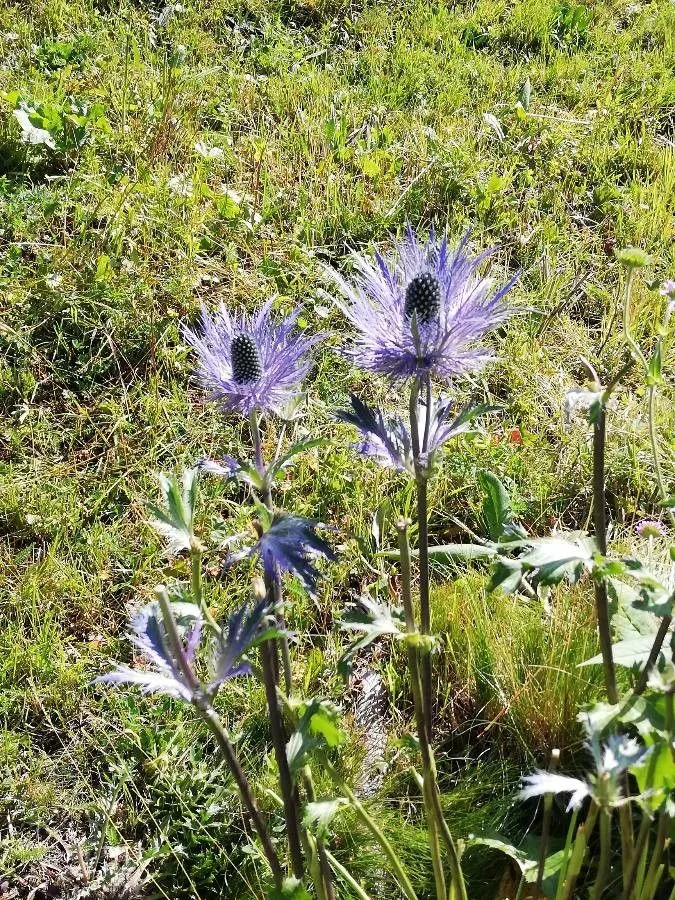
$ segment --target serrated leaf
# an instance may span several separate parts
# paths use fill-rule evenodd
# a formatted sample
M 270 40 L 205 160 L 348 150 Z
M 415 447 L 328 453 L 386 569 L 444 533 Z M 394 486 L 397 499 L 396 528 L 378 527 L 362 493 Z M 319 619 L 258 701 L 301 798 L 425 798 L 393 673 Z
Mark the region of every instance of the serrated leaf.
M 303 764 L 308 753 L 320 747 L 335 748 L 344 742 L 346 736 L 340 725 L 340 709 L 330 701 L 315 698 L 308 701 L 302 701 L 297 704 L 299 716 L 296 730 L 288 741 L 286 750 L 288 762 L 292 773 L 296 773 Z

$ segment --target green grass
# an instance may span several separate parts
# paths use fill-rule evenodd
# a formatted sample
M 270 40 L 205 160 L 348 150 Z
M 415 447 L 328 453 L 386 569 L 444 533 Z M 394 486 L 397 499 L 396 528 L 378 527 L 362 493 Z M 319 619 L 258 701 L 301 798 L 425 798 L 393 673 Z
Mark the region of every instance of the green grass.
M 432 540 L 457 539 L 457 521 L 481 531 L 478 468 L 494 470 L 510 488 L 519 517 L 534 533 L 589 525 L 591 459 L 586 431 L 563 422 L 564 392 L 584 378 L 580 355 L 599 363 L 601 377 L 616 369 L 626 354 L 614 310 L 620 277 L 613 249 L 632 243 L 652 253 L 654 263 L 634 291 L 634 330 L 647 346 L 661 298 L 651 284 L 675 274 L 672 225 L 675 172 L 673 141 L 675 6 L 667 2 L 581 4 L 545 0 L 387 3 L 338 0 L 188 0 L 162 24 L 161 5 L 125 0 L 7 2 L 0 10 L 0 482 L 0 871 L 22 895 L 51 878 L 65 878 L 65 854 L 95 853 L 101 826 L 108 846 L 126 846 L 130 860 L 146 858 L 157 896 L 202 898 L 263 896 L 230 785 L 193 715 L 170 703 L 91 689 L 88 683 L 116 657 L 128 659 L 126 617 L 172 570 L 144 519 L 143 500 L 157 496 L 155 474 L 241 447 L 241 428 L 204 402 L 178 331 L 204 301 L 251 305 L 274 293 L 279 311 L 304 303 L 306 327 L 336 329 L 317 359 L 307 417 L 300 428 L 330 438 L 331 445 L 299 461 L 283 495 L 285 506 L 336 525 L 341 555 L 315 603 L 297 595 L 292 624 L 302 636 L 294 661 L 304 689 L 350 700 L 334 673 L 342 642 L 331 627 L 349 592 L 370 580 L 372 512 L 386 492 L 403 511 L 413 507 L 408 486 L 352 456 L 348 432 L 330 418 L 350 390 L 393 401 L 396 394 L 350 370 L 336 352 L 344 325 L 327 297 L 322 263 L 345 265 L 348 251 L 387 240 L 407 222 L 459 234 L 470 226 L 475 247 L 500 244 L 492 268 L 497 279 L 522 268 L 514 299 L 522 312 L 495 341 L 500 359 L 473 385 L 472 396 L 504 404 L 504 414 L 447 456 L 432 493 Z M 485 570 L 437 570 L 433 622 L 443 632 L 440 763 L 449 819 L 458 836 L 501 829 L 520 841 L 532 821 L 512 804 L 519 776 L 560 747 L 569 768 L 581 766 L 576 708 L 600 693 L 599 673 L 575 666 L 596 652 L 590 585 L 555 592 L 550 619 L 537 604 L 485 594 Z M 609 420 L 608 498 L 619 541 L 630 543 L 631 523 L 657 509 L 643 397 L 632 373 Z M 221 701 L 269 812 L 274 779 L 265 742 L 262 695 L 233 687 Z M 405 801 L 414 788 L 405 761 L 393 746 L 378 815 L 408 852 L 421 884 L 430 876 L 420 831 Z M 378 895 L 378 855 L 348 816 L 337 825 L 336 850 Z M 219 517 L 235 532 L 247 522 L 237 489 L 205 482 L 202 526 Z M 13 111 L 17 96 L 40 109 L 53 125 L 54 149 L 23 143 Z M 401 657 L 386 650 L 379 663 L 398 706 L 395 733 L 411 727 Z M 472 896 L 483 898 L 501 863 L 473 849 Z M 664 451 L 673 450 L 675 407 L 666 391 L 657 410 Z M 215 585 L 213 604 L 223 612 L 246 593 L 245 582 Z M 223 152 L 209 160 L 194 151 L 198 140 Z M 75 102 L 84 118 L 80 133 L 67 119 Z M 497 118 L 501 141 L 484 115 Z M 528 113 L 519 103 L 530 84 Z

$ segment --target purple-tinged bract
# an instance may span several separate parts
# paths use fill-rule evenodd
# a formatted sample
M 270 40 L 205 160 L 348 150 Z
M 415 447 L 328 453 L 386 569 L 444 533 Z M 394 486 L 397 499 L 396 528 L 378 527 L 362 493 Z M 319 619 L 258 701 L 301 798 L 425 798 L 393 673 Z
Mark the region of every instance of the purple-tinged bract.
M 202 620 L 195 606 L 196 612 L 185 645 L 182 649 L 183 659 L 177 660 L 169 649 L 158 603 L 150 603 L 132 617 L 130 639 L 147 660 L 155 666 L 156 671 L 131 668 L 123 664 L 118 664 L 114 670 L 96 679 L 95 683 L 120 684 L 125 683 L 138 685 L 144 693 L 158 693 L 185 700 L 189 702 L 193 699 L 193 691 L 186 678 L 181 663 L 192 668 L 196 651 L 201 638 Z
M 264 599 L 250 609 L 246 606 L 241 607 L 230 617 L 227 628 L 215 643 L 212 663 L 214 675 L 208 687 L 209 694 L 225 681 L 241 675 L 251 674 L 251 666 L 245 655 L 249 650 L 272 635 L 277 633 L 276 629 L 264 629 L 268 612 L 268 602 Z
M 374 459 L 382 465 L 415 474 L 411 437 L 408 428 L 400 416 L 387 417 L 379 410 L 370 407 L 352 394 L 351 398 L 352 410 L 338 410 L 337 418 L 354 426 L 360 431 L 362 438 L 357 445 L 358 451 Z M 474 418 L 487 410 L 484 406 L 466 407 L 457 412 L 449 400 L 432 401 L 428 417 L 426 406 L 421 403 L 417 417 L 419 432 L 418 439 L 421 450 L 418 462 L 422 469 L 428 470 L 433 464 L 434 457 L 447 441 L 468 431 Z
M 491 251 L 472 258 L 466 251 L 468 236 L 464 237 L 455 251 L 451 250 L 445 237 L 438 242 L 432 234 L 428 242 L 423 245 L 408 226 L 405 238 L 397 243 L 395 259 L 387 260 L 378 252 L 373 260 L 358 254 L 353 255 L 357 275 L 351 283 L 333 270 L 328 270 L 329 276 L 337 285 L 346 299 L 337 303 L 358 331 L 358 336 L 347 353 L 358 368 L 392 377 L 397 380 L 434 375 L 445 380 L 477 371 L 493 357 L 490 349 L 481 342 L 487 332 L 504 322 L 511 312 L 503 299 L 516 280 L 512 279 L 502 288 L 493 293 L 491 280 L 479 274 L 480 267 Z
M 258 553 L 262 560 L 266 575 L 271 578 L 277 578 L 283 571 L 296 575 L 310 593 L 314 592 L 319 573 L 312 561 L 321 556 L 331 560 L 336 558 L 331 546 L 317 533 L 318 522 L 294 515 L 278 514 L 274 519 L 269 529 L 263 533 L 251 552 Z
M 267 301 L 257 313 L 250 315 L 242 311 L 231 313 L 222 302 L 217 313 L 212 316 L 203 306 L 201 312 L 201 331 L 184 328 L 185 339 L 197 354 L 199 378 L 209 391 L 212 398 L 220 403 L 228 411 L 236 411 L 248 416 L 253 410 L 278 411 L 299 394 L 301 385 L 310 368 L 309 350 L 321 339 L 321 335 L 310 336 L 294 329 L 300 310 L 278 322 L 271 316 L 271 301 Z

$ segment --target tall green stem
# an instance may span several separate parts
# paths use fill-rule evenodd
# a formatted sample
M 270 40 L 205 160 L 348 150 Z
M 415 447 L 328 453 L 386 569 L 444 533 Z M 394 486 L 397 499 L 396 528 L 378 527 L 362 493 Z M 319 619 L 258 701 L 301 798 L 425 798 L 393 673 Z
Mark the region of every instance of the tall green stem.
M 284 814 L 293 872 L 296 878 L 302 879 L 304 866 L 300 835 L 298 806 L 296 802 L 296 794 L 287 759 L 283 721 L 278 698 L 274 667 L 272 641 L 267 641 L 260 648 L 261 663 L 269 716 L 271 736 L 279 774 L 279 780 L 284 809 Z
M 596 541 L 600 552 L 604 557 L 607 553 L 607 546 L 605 500 L 605 439 L 606 421 L 604 405 L 601 405 L 594 425 L 593 448 L 593 517 Z M 609 616 L 607 587 L 605 580 L 597 580 L 595 584 L 595 600 L 598 632 L 602 656 L 606 689 L 609 702 L 613 704 L 618 703 L 618 696 L 613 658 L 611 630 Z
M 284 690 L 287 696 L 292 696 L 292 666 L 289 643 L 286 634 L 285 622 L 282 607 L 282 596 L 281 585 L 278 578 L 274 578 L 272 588 L 272 596 L 277 624 L 282 634 L 279 639 L 284 677 Z M 265 505 L 270 514 L 274 514 L 274 507 L 270 484 L 264 462 L 258 412 L 254 409 L 250 415 L 249 422 L 255 453 L 257 468 L 263 480 L 262 498 Z M 275 660 L 275 675 L 278 684 L 278 656 Z
M 190 570 L 191 590 L 195 602 L 199 607 L 207 623 L 216 634 L 220 634 L 222 630 L 213 616 L 204 597 L 202 573 L 202 550 L 200 546 L 193 546 L 190 551 Z
M 408 642 L 408 660 L 418 736 L 422 760 L 425 808 L 427 819 L 437 892 L 445 890 L 439 843 L 439 832 L 443 837 L 448 850 L 451 870 L 452 888 L 462 900 L 466 900 L 466 891 L 459 858 L 454 841 L 445 821 L 440 801 L 435 764 L 432 749 L 429 742 L 424 716 L 424 701 L 420 676 L 419 649 Z M 412 638 L 417 631 L 415 621 L 411 590 L 411 568 L 407 521 L 403 520 L 397 524 L 401 567 L 402 598 L 408 633 Z
M 600 855 L 596 879 L 591 897 L 591 900 L 600 900 L 604 891 L 609 873 L 610 868 L 611 846 L 611 810 L 602 810 L 600 814 Z
M 418 535 L 420 619 L 420 632 L 428 636 L 431 632 L 428 545 L 428 477 L 422 461 L 422 449 L 420 445 L 419 412 L 420 379 L 414 379 L 412 384 L 409 407 L 411 442 L 414 461 L 416 488 Z M 428 740 L 432 740 L 432 680 L 431 657 L 428 653 L 422 661 L 421 674 L 423 701 L 423 714 Z M 427 418 L 430 413 L 430 387 L 427 391 Z M 428 429 L 425 422 L 425 434 Z
M 375 821 L 360 802 L 346 782 L 342 780 L 332 764 L 329 760 L 324 759 L 326 769 L 331 776 L 336 786 L 342 794 L 348 798 L 358 817 L 371 833 L 383 851 L 392 869 L 392 873 L 405 896 L 409 900 L 418 900 L 417 896 L 401 861 L 388 840 Z

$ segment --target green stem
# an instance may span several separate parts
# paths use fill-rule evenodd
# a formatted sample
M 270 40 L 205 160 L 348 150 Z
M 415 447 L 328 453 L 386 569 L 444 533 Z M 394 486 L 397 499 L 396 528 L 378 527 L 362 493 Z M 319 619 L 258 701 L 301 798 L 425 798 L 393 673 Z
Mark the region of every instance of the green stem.
M 418 900 L 417 896 L 402 863 L 387 838 L 345 781 L 342 780 L 329 760 L 324 757 L 324 762 L 327 770 L 340 792 L 348 798 L 357 815 L 373 836 L 383 851 L 391 867 L 393 873 L 401 889 L 408 900 Z
M 332 875 L 323 840 L 317 837 L 316 844 L 320 868 L 320 876 L 322 880 L 322 887 L 325 892 L 326 900 L 335 900 Z M 315 802 L 316 796 L 310 765 L 305 765 L 303 771 L 303 781 L 308 802 Z
M 663 871 L 660 865 L 664 850 L 669 828 L 670 820 L 669 816 L 664 811 L 660 811 L 656 840 L 650 863 L 645 880 L 643 893 L 640 900 L 652 900 L 656 892 Z
M 275 577 L 272 581 L 272 596 L 277 626 L 282 633 L 279 639 L 284 677 L 284 689 L 287 696 L 292 696 L 292 665 L 289 642 L 286 633 L 286 625 L 282 609 L 282 591 L 280 581 Z M 271 490 L 264 462 L 258 412 L 255 408 L 251 413 L 249 419 L 250 429 L 256 457 L 256 465 L 263 480 L 262 498 L 265 506 L 272 516 L 274 512 L 274 507 Z M 275 677 L 278 683 L 277 665 L 275 659 Z
M 235 780 L 240 795 L 253 823 L 272 871 L 276 886 L 281 887 L 283 880 L 283 871 L 268 830 L 251 791 L 248 781 L 239 762 L 228 734 L 217 714 L 206 698 L 196 677 L 190 667 L 178 631 L 167 592 L 164 586 L 160 584 L 156 591 L 170 648 L 193 695 L 193 703 L 214 736 L 221 752 Z
M 420 630 L 422 634 L 429 635 L 431 631 L 428 547 L 428 483 L 427 474 L 422 464 L 419 436 L 419 412 L 418 407 L 420 387 L 420 380 L 414 378 L 410 396 L 409 412 L 411 439 L 415 473 L 418 533 L 419 582 L 420 616 Z M 423 713 L 428 741 L 432 740 L 432 685 L 431 656 L 427 654 L 422 661 L 422 675 Z M 430 410 L 430 390 L 427 409 Z
M 546 794 L 544 800 L 544 811 L 539 856 L 539 861 L 536 884 L 535 893 L 541 893 L 547 855 L 552 814 L 553 800 L 553 794 Z M 550 772 L 555 772 L 558 766 L 560 758 L 560 750 L 554 749 L 551 754 L 549 769 Z
M 600 855 L 596 879 L 591 897 L 591 900 L 600 900 L 605 888 L 610 869 L 611 841 L 611 810 L 602 810 L 600 814 Z
M 430 841 L 437 891 L 443 890 L 444 898 L 444 881 L 438 841 L 439 829 L 448 849 L 451 871 L 451 890 L 456 891 L 461 900 L 466 900 L 466 890 L 456 846 L 449 830 L 441 807 L 433 752 L 429 742 L 424 719 L 424 701 L 420 677 L 418 648 L 408 642 L 408 660 L 418 736 L 422 759 L 425 807 L 429 830 Z M 408 632 L 412 638 L 416 631 L 411 592 L 411 574 L 410 551 L 406 519 L 397 523 L 401 568 L 401 592 Z
M 632 268 L 628 271 L 624 293 L 623 312 L 623 327 L 624 337 L 636 361 L 640 363 L 646 371 L 648 369 L 648 364 L 639 346 L 631 334 L 630 329 L 630 304 L 633 280 L 634 276 L 634 271 Z
M 330 851 L 325 850 L 326 857 L 332 868 L 349 887 L 359 900 L 372 900 L 369 896 L 361 887 L 349 872 L 335 857 Z
M 574 889 L 585 858 L 589 839 L 595 826 L 600 808 L 595 802 L 591 802 L 586 819 L 578 829 L 575 837 L 566 880 L 562 900 L 570 900 L 574 895 Z
M 605 496 L 605 431 L 606 421 L 605 408 L 601 404 L 594 427 L 593 448 L 593 514 L 595 535 L 600 553 L 606 557 L 607 551 Z M 612 648 L 612 640 L 609 613 L 607 587 L 604 580 L 597 580 L 595 584 L 595 600 L 598 632 L 602 656 L 606 689 L 609 702 L 613 704 L 618 703 L 618 698 Z
M 195 602 L 199 607 L 207 623 L 216 634 L 221 634 L 221 628 L 211 613 L 205 600 L 203 588 L 202 567 L 202 552 L 201 548 L 194 546 L 190 552 L 190 577 L 192 594 Z
M 661 651 L 664 641 L 672 622 L 672 616 L 662 617 L 648 658 L 645 663 L 636 683 L 633 690 L 632 700 L 643 693 L 647 685 L 648 679 Z M 671 599 L 675 599 L 675 594 Z
M 624 883 L 622 896 L 622 900 L 630 900 L 636 880 L 641 858 L 649 835 L 650 823 L 649 817 L 643 813 L 643 815 L 632 858 Z
M 260 646 L 261 663 L 273 746 L 279 774 L 279 781 L 284 809 L 284 816 L 293 872 L 296 878 L 302 879 L 304 867 L 300 835 L 298 804 L 296 794 L 287 759 L 283 722 L 277 692 L 272 641 L 267 641 Z
M 658 446 L 658 437 L 656 423 L 656 404 L 657 384 L 650 384 L 648 390 L 648 415 L 650 439 L 656 479 L 661 501 L 663 502 L 669 497 L 663 475 Z M 666 508 L 666 512 L 670 520 L 672 526 L 675 527 L 675 513 L 671 508 Z
M 558 886 L 556 891 L 555 900 L 562 900 L 564 886 L 567 875 L 567 870 L 570 859 L 570 853 L 579 815 L 579 810 L 577 807 L 573 812 L 567 832 L 565 845 L 563 851 L 563 858 L 558 877 Z

